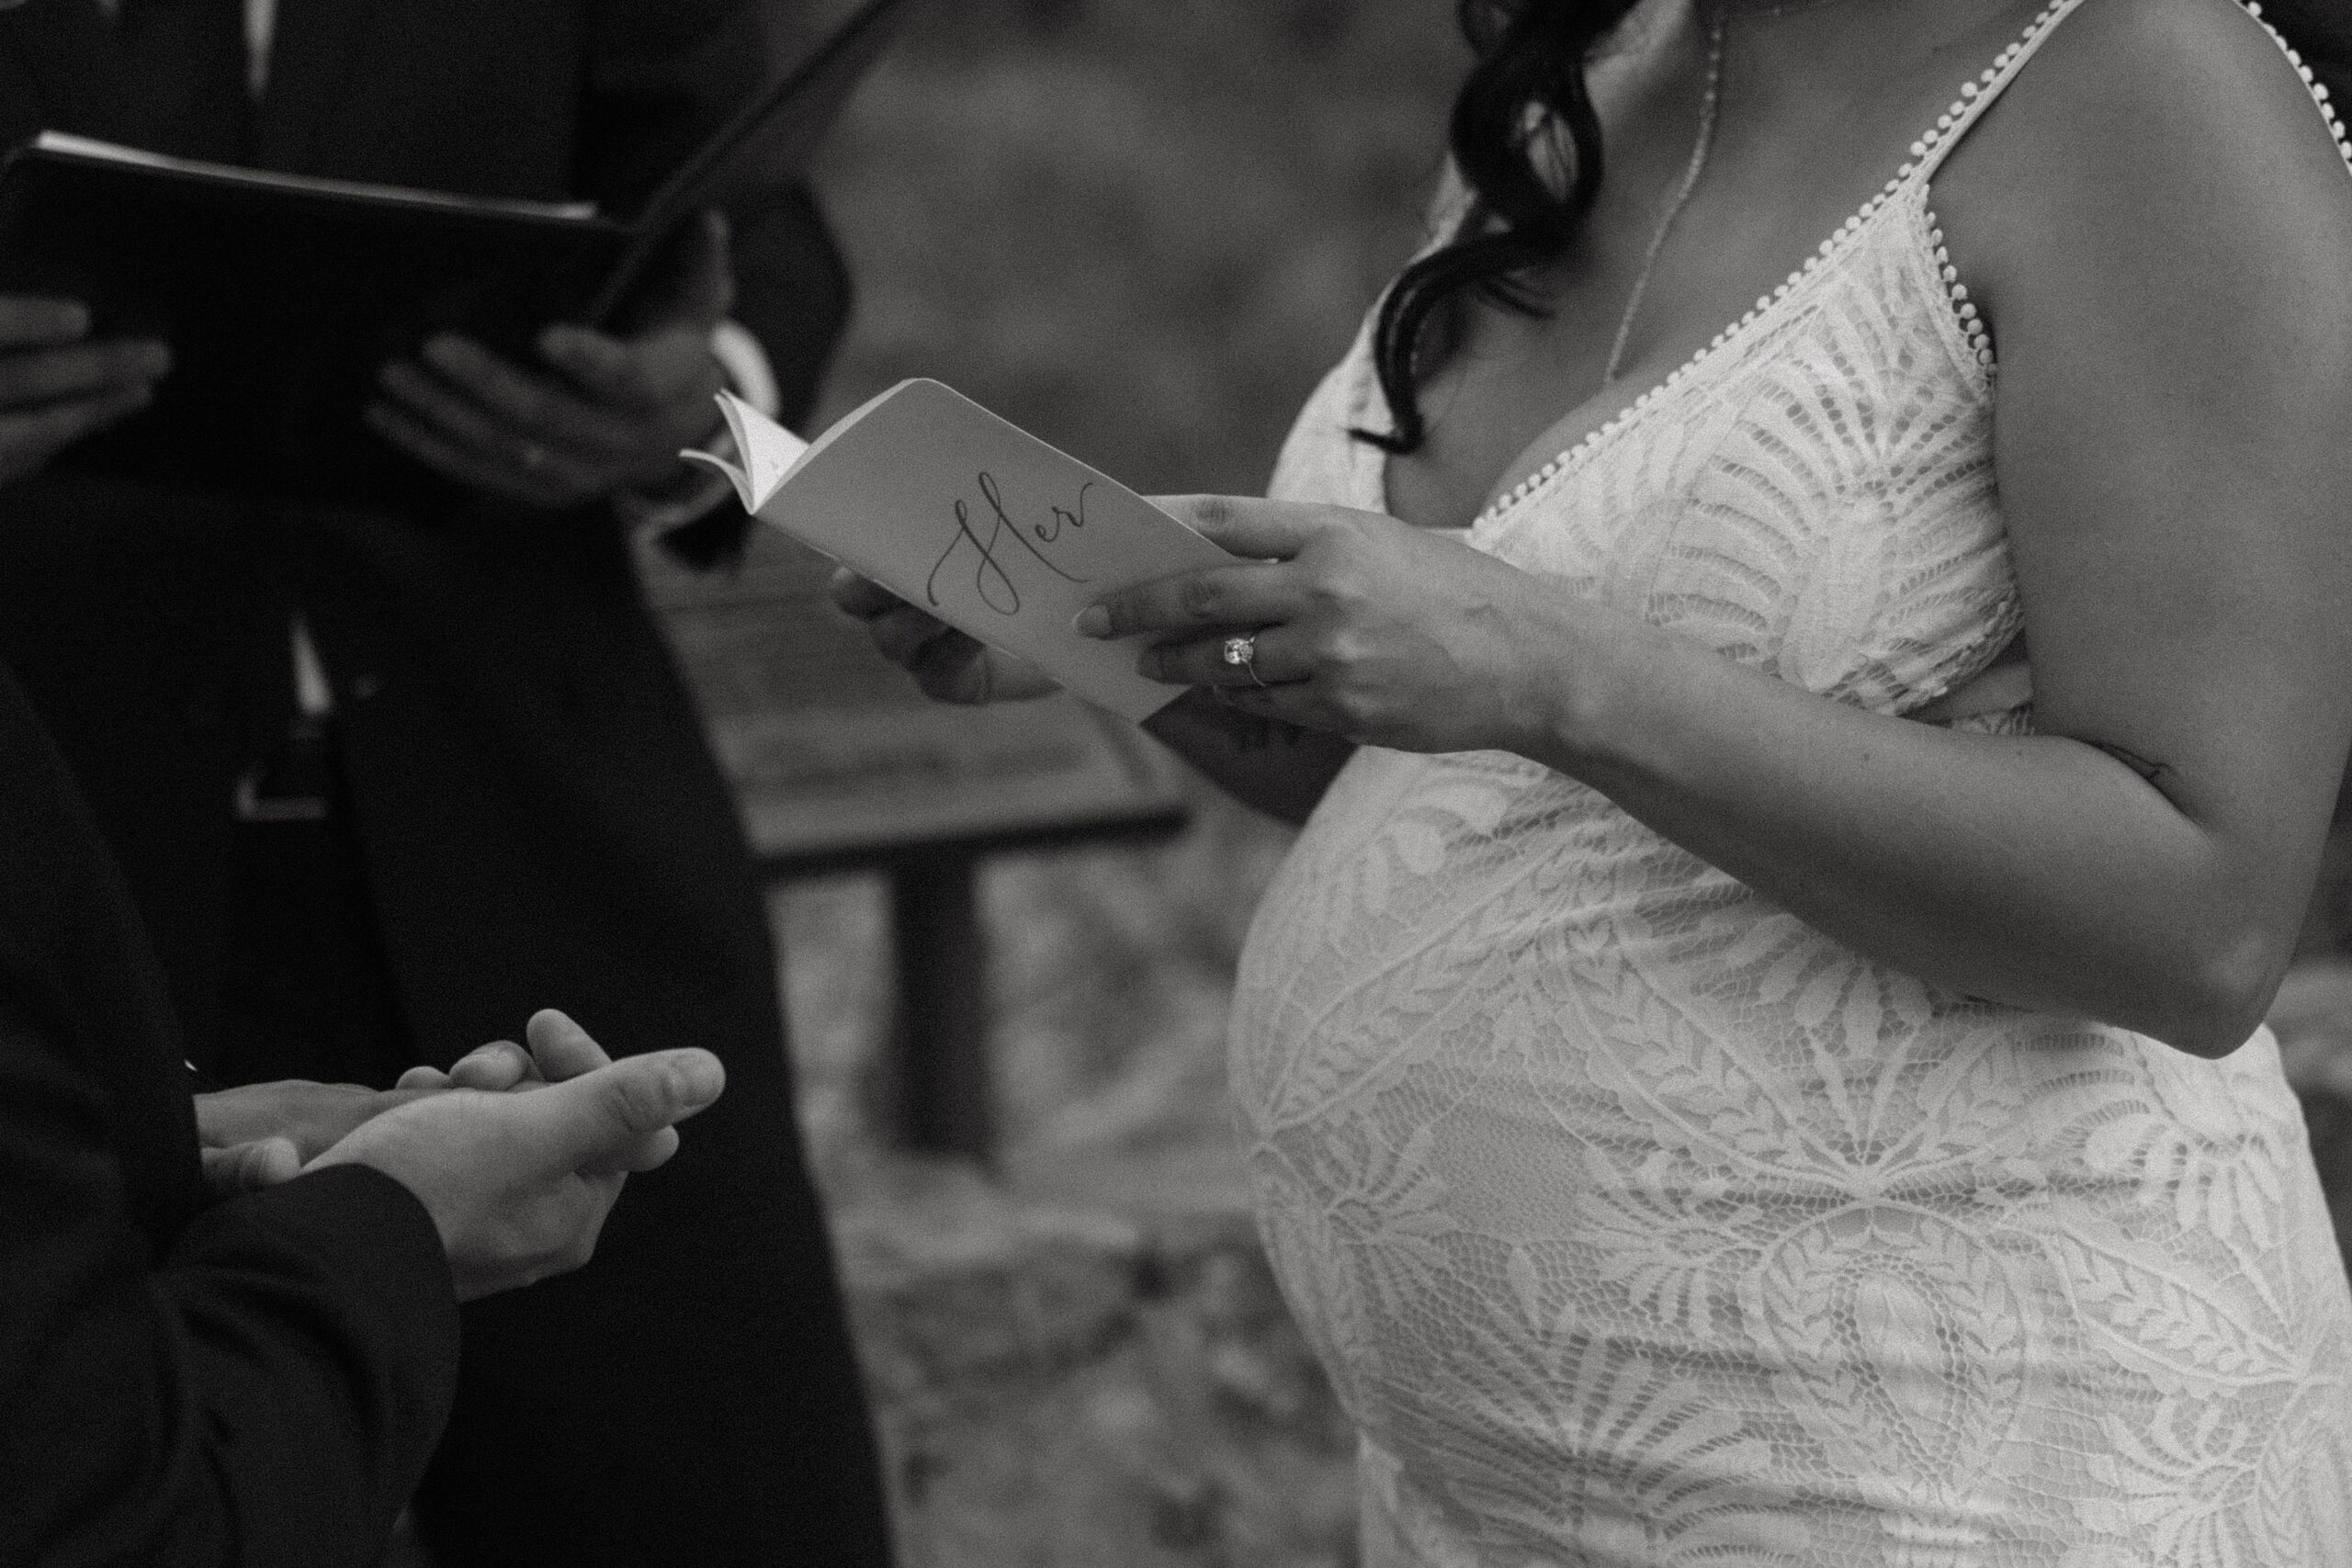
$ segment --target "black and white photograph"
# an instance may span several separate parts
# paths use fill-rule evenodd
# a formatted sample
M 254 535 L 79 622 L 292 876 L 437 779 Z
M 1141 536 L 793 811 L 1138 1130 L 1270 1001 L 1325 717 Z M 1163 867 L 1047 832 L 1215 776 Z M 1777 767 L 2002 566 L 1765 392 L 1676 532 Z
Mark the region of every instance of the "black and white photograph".
M 2352 1568 L 2352 0 L 0 0 L 0 1568 Z

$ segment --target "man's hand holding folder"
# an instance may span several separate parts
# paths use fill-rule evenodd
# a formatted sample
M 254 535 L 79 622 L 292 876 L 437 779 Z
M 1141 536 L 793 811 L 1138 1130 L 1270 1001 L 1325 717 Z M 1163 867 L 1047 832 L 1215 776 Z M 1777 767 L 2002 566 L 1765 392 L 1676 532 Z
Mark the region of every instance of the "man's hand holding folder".
M 152 356 L 74 355 L 70 395 L 28 400 L 40 415 L 18 432 L 0 428 L 0 484 L 113 423 L 123 428 L 72 455 L 81 468 L 260 495 L 378 505 L 432 493 L 433 482 L 362 433 L 362 424 L 446 479 L 548 509 L 628 491 L 661 509 L 678 448 L 711 434 L 709 395 L 720 385 L 708 334 L 724 306 L 725 242 L 706 215 L 797 175 L 913 0 L 865 0 L 808 56 L 753 94 L 648 193 L 613 214 L 588 204 L 417 189 L 183 158 L 49 130 L 0 159 L 0 294 L 71 299 L 87 317 L 34 323 L 20 346 L 38 356 L 69 346 L 90 329 L 168 341 L 177 368 L 144 417 L 128 420 L 154 379 Z M 0 420 L 14 412 L 4 359 L 12 344 L 0 331 Z M 40 358 L 25 374 L 36 389 L 56 367 Z
M 733 288 L 725 220 L 711 211 L 688 227 L 641 288 L 642 301 L 609 332 L 565 322 L 548 325 L 536 335 L 537 366 L 509 357 L 462 333 L 443 332 L 382 368 L 363 418 L 369 428 L 424 465 L 463 485 L 548 511 L 587 503 L 622 490 L 652 494 L 675 484 L 683 472 L 676 452 L 710 436 L 719 425 L 712 400 L 725 379 L 711 347 L 712 333 L 731 309 Z
M 0 486 L 38 472 L 62 449 L 138 412 L 151 402 L 155 383 L 171 368 L 170 350 L 161 342 L 130 336 L 92 341 L 89 310 L 79 301 L 27 295 L 0 294 Z

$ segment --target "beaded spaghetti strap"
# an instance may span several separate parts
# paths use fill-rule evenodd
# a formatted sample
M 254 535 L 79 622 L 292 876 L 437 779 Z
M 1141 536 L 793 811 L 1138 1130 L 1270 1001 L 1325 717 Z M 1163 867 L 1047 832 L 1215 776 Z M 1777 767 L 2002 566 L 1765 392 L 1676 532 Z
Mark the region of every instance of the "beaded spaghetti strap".
M 2265 18 L 2261 5 L 2247 0 L 2244 7 L 2248 15 L 2261 25 L 2300 75 L 2326 125 L 2348 170 L 2352 170 L 2352 141 L 2331 102 L 2330 88 L 2319 80 L 2297 50 Z
M 1910 157 L 1886 188 L 1888 197 L 1913 182 L 1925 189 L 1952 150 L 2006 89 L 2049 37 L 2083 0 L 2054 0 L 1977 76 L 1962 84 L 1951 106 L 1908 147 Z M 1951 258 L 1938 218 L 1922 198 L 1922 211 L 1934 264 L 1969 350 L 1988 378 L 1997 372 L 1996 357 L 1988 324 L 1975 305 Z
M 2018 39 L 2010 43 L 1978 76 L 1962 85 L 1951 106 L 1908 149 L 1912 159 L 1898 169 L 1898 179 L 1928 183 L 1952 149 L 1999 96 L 2064 18 L 2081 5 L 2083 0 L 2055 0 L 2038 14 Z
M 2083 0 L 2057 0 L 2036 17 L 2024 34 L 1975 79 L 1964 85 L 1947 112 L 1908 149 L 1914 161 L 1899 169 L 1899 178 L 1929 181 L 1953 147 L 1996 98 L 2051 33 Z M 2257 0 L 2239 0 L 2245 14 L 2261 26 L 2298 72 L 2348 167 L 2352 167 L 2352 141 L 2332 103 L 2330 91 L 2286 39 L 2267 21 Z
M 1909 146 L 1909 156 L 1883 187 L 1844 220 L 1798 268 L 1663 379 L 1525 477 L 1483 509 L 1473 527 L 1500 518 L 1575 468 L 1580 460 L 1696 380 L 1710 362 L 1775 314 L 1785 300 L 1852 245 L 1897 196 L 1927 180 L 1950 151 L 2050 34 L 2083 0 L 2052 0 L 1979 76 L 1963 85 L 1951 107 Z M 1993 368 L 1993 347 L 1981 318 L 1942 249 L 1939 231 L 1931 236 L 1939 269 L 1971 349 L 1989 375 Z
M 1978 77 L 1963 85 L 1950 108 L 1909 149 L 1913 161 L 1903 165 L 1885 193 L 1890 196 L 1905 181 L 1928 185 L 1954 147 L 2014 79 L 2037 50 L 2082 0 L 2055 0 Z M 1990 333 L 1951 259 L 1936 213 L 1922 204 L 1935 263 L 1967 342 L 1988 376 L 1997 368 Z M 2242 8 L 2265 29 L 2301 75 L 2348 168 L 2352 170 L 2352 144 L 2329 99 L 2329 91 L 2290 43 L 2265 18 L 2256 0 L 2241 0 Z

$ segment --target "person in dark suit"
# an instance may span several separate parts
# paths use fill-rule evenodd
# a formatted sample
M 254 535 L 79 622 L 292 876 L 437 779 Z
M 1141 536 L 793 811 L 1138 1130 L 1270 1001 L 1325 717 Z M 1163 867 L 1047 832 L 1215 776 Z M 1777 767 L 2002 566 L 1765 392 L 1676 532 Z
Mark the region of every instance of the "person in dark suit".
M 584 1258 L 628 1170 L 656 1167 L 679 1145 L 671 1123 L 711 1102 L 724 1077 L 715 1058 L 696 1050 L 638 1056 L 613 1066 L 584 1032 L 552 1012 L 532 1020 L 536 1063 L 560 1086 L 537 1094 L 385 1094 L 334 1111 L 348 1125 L 307 1161 L 284 1140 L 260 1140 L 214 1179 L 262 1176 L 264 1188 L 219 1201 L 207 1190 L 175 1019 L 136 912 L 71 779 L 4 666 L 0 668 L 0 1561 L 17 1568 L 95 1562 L 256 1568 L 370 1568 L 428 1456 L 455 1392 L 459 1300 L 513 1288 Z M 522 1054 L 493 1046 L 471 1066 Z
M 135 475 L 119 461 L 170 345 L 98 339 L 72 301 L 0 304 L 0 642 L 88 798 L 153 932 L 198 1066 L 232 1083 L 294 1077 L 383 1086 L 417 1063 L 439 1067 L 553 996 L 618 1054 L 692 1043 L 723 1058 L 732 1089 L 685 1150 L 616 1213 L 593 1266 L 531 1292 L 468 1308 L 465 1362 L 450 1425 L 415 1506 L 423 1534 L 445 1564 L 884 1563 L 889 1554 L 874 1451 L 820 1212 L 797 1145 L 770 936 L 729 800 L 634 577 L 622 515 L 670 526 L 674 546 L 700 562 L 723 557 L 746 523 L 727 501 L 707 513 L 673 453 L 709 430 L 727 343 L 739 385 L 762 378 L 740 349 L 755 342 L 786 420 L 803 415 L 845 308 L 845 279 L 806 192 L 784 186 L 683 236 L 609 335 L 554 326 L 512 355 L 445 333 L 383 369 L 368 423 L 413 466 L 368 504 L 283 500 L 265 453 L 246 482 Z M 777 9 L 744 0 L 32 0 L 0 16 L 0 137 L 53 129 L 281 170 L 494 196 L 630 202 L 733 106 L 760 75 Z

